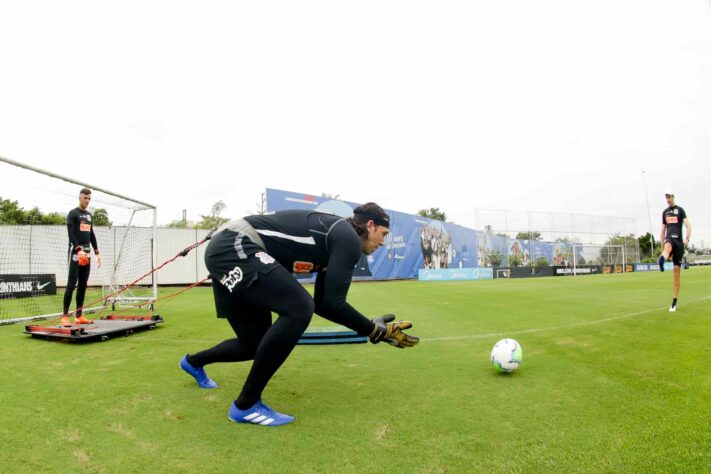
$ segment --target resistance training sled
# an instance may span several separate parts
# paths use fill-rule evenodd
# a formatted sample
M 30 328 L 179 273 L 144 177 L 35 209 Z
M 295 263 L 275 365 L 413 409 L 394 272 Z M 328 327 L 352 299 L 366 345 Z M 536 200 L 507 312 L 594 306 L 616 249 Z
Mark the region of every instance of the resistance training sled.
M 29 334 L 34 338 L 40 338 L 48 340 L 73 342 L 104 341 L 112 337 L 123 336 L 129 336 L 136 332 L 149 329 L 153 329 L 160 323 L 165 322 L 160 315 L 145 315 L 137 316 L 112 314 L 95 320 L 89 324 L 74 324 L 68 327 L 58 326 L 47 326 L 31 325 L 25 326 L 24 333 Z

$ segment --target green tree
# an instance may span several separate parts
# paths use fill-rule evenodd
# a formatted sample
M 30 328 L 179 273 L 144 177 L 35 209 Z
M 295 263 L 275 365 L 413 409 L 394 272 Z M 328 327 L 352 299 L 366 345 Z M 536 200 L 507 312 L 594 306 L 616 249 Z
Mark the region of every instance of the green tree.
M 508 259 L 508 263 L 510 267 L 519 267 L 523 264 L 523 259 L 521 255 L 517 254 L 510 254 Z
M 52 212 L 44 215 L 43 220 L 43 224 L 48 225 L 62 225 L 66 224 L 66 215 L 56 212 Z
M 541 240 L 541 232 L 536 231 L 533 231 L 529 232 L 520 232 L 516 235 L 515 239 L 520 240 L 530 240 L 537 241 Z
M 503 255 L 497 250 L 492 250 L 486 257 L 486 262 L 487 266 L 492 267 L 496 267 L 500 266 L 503 259 Z
M 165 227 L 172 228 L 190 228 L 191 226 L 188 222 L 189 221 L 180 220 L 175 220 L 170 223 Z
M 27 224 L 40 225 L 44 224 L 43 219 L 44 221 L 44 216 L 42 212 L 36 206 L 28 211 L 23 210 L 23 222 L 21 223 Z
M 535 267 L 545 267 L 550 265 L 550 264 L 549 260 L 544 256 L 540 256 L 542 257 L 539 257 L 533 262 Z
M 0 196 L 0 224 L 11 225 L 27 225 L 31 224 L 38 225 L 62 225 L 66 223 L 66 216 L 55 212 L 47 214 L 42 213 L 39 208 L 35 207 L 29 210 L 25 210 L 19 205 L 17 201 L 12 201 L 8 199 L 2 199 Z
M 96 208 L 92 214 L 93 218 L 93 225 L 98 226 L 111 227 L 113 222 L 109 220 L 107 209 L 102 208 Z
M 509 237 L 507 234 L 499 232 L 495 232 L 494 228 L 490 225 L 485 225 L 484 228 L 484 232 L 488 234 L 489 235 L 493 235 L 501 237 L 508 239 Z
M 603 245 L 625 245 L 631 240 L 636 240 L 633 234 L 626 235 L 622 235 L 617 233 L 609 237 L 607 241 Z
M 195 228 L 202 229 L 213 229 L 218 227 L 230 219 L 221 217 L 220 216 L 221 212 L 227 207 L 224 202 L 220 200 L 213 204 L 210 214 L 201 216 L 202 220 L 195 226 Z
M 267 210 L 266 194 L 265 193 L 261 193 L 261 198 L 259 202 L 255 204 L 257 204 L 257 208 L 255 212 L 252 213 L 258 215 L 262 215 L 266 214 Z
M 417 212 L 418 215 L 432 219 L 441 221 L 446 222 L 446 213 L 438 208 L 433 207 L 428 210 L 426 209 L 422 209 Z
M 654 243 L 654 239 L 651 233 L 647 232 L 647 233 L 637 239 L 639 244 L 640 251 L 642 255 L 651 257 L 653 255 Z
M 3 199 L 0 196 L 0 224 L 23 224 L 24 212 L 17 201 L 11 201 L 8 199 Z
M 624 250 L 626 263 L 621 261 L 622 257 L 621 252 L 618 248 L 612 247 L 605 247 L 601 249 L 600 256 L 600 260 L 601 264 L 615 264 L 628 263 L 635 259 L 632 250 L 632 243 L 639 240 L 632 235 L 634 234 L 624 235 L 617 233 L 611 236 L 604 244 L 606 246 L 622 246 Z

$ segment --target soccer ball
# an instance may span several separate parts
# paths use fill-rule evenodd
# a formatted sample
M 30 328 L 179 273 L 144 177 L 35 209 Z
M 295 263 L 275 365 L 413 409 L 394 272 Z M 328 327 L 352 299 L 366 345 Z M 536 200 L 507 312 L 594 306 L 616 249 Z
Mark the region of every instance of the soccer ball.
M 498 341 L 494 346 L 491 353 L 491 360 L 492 364 L 497 371 L 507 373 L 513 372 L 522 363 L 522 349 L 519 343 L 513 339 L 508 338 Z

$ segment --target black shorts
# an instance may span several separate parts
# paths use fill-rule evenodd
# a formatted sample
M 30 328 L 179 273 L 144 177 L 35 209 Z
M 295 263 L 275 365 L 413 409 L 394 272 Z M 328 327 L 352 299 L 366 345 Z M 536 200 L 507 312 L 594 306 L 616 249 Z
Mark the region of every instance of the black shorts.
M 670 243 L 672 248 L 672 253 L 671 253 L 673 264 L 676 266 L 681 266 L 682 260 L 684 253 L 684 244 L 682 238 L 676 238 L 668 237 L 665 239 L 665 243 Z
M 218 318 L 228 317 L 240 298 L 241 294 L 255 282 L 261 275 L 265 275 L 281 265 L 264 250 L 243 234 L 227 230 L 223 230 L 213 237 L 207 247 L 205 255 L 205 263 L 211 278 Z

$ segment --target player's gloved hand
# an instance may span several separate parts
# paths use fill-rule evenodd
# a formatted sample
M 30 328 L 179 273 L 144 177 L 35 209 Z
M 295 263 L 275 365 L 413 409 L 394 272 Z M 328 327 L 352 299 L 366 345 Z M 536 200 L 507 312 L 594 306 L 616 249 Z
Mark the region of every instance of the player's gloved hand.
M 392 314 L 388 314 L 373 320 L 375 326 L 369 337 L 371 343 L 377 344 L 382 341 L 399 348 L 411 347 L 415 345 L 419 342 L 419 338 L 405 334 L 403 330 L 413 327 L 411 321 L 401 321 L 393 322 L 396 317 Z
M 79 266 L 85 266 L 89 264 L 89 256 L 83 250 L 79 250 L 81 251 L 77 252 L 78 262 Z

